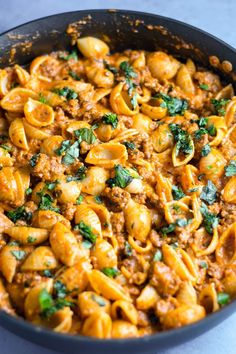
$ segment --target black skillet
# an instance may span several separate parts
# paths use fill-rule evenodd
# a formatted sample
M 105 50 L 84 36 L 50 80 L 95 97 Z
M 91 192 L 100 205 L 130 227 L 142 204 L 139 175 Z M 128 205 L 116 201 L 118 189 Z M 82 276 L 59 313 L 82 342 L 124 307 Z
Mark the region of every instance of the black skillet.
M 160 16 L 133 11 L 113 10 L 84 10 L 56 15 L 36 20 L 20 26 L 0 35 L 0 68 L 16 62 L 22 65 L 29 63 L 34 57 L 51 51 L 70 48 L 70 40 L 65 32 L 68 24 L 79 21 L 78 28 L 82 36 L 88 35 L 103 38 L 107 36 L 111 50 L 120 51 L 130 48 L 152 51 L 159 49 L 163 49 L 181 58 L 191 58 L 196 62 L 209 68 L 209 56 L 216 56 L 220 63 L 225 60 L 230 61 L 236 70 L 236 50 L 225 43 L 207 33 L 181 22 Z M 181 343 L 186 342 L 198 336 L 212 328 L 231 315 L 236 309 L 235 301 L 215 313 L 209 315 L 204 319 L 191 325 L 141 338 L 114 340 L 100 340 L 87 337 L 60 334 L 32 325 L 24 320 L 11 317 L 0 310 L 0 325 L 11 332 L 28 340 L 51 349 L 69 354 L 77 353 L 92 354 L 141 354 L 157 353 L 166 348 L 173 347 Z M 236 87 L 236 74 L 216 70 L 226 82 L 231 82 Z

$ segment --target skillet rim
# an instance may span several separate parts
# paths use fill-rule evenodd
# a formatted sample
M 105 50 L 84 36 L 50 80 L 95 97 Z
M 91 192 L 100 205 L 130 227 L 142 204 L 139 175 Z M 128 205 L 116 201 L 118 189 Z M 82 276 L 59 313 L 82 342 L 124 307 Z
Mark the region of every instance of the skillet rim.
M 0 326 L 10 331 L 16 335 L 19 335 L 19 331 L 14 331 L 17 327 L 22 329 L 24 333 L 28 332 L 29 336 L 42 334 L 46 340 L 57 340 L 58 342 L 77 343 L 85 343 L 92 346 L 95 344 L 100 347 L 97 349 L 108 349 L 112 344 L 121 347 L 118 349 L 123 349 L 122 346 L 126 346 L 127 350 L 130 346 L 137 345 L 157 344 L 161 341 L 161 348 L 165 347 L 162 342 L 169 339 L 180 336 L 180 340 L 176 340 L 174 346 L 190 340 L 202 334 L 204 330 L 208 331 L 224 321 L 236 311 L 236 300 L 233 300 L 232 302 L 214 313 L 209 314 L 204 318 L 199 321 L 193 323 L 176 329 L 167 330 L 146 336 L 136 338 L 102 339 L 79 335 L 73 335 L 62 333 L 58 333 L 43 327 L 37 326 L 29 322 L 22 318 L 18 318 L 8 314 L 4 311 L 0 309 Z M 190 29 L 206 37 L 210 40 L 217 42 L 221 46 L 225 47 L 235 55 L 236 55 L 236 48 L 204 30 L 179 20 L 157 14 L 132 10 L 114 9 L 110 9 L 98 9 L 78 10 L 59 13 L 38 18 L 24 23 L 7 30 L 0 34 L 0 38 L 6 36 L 10 33 L 19 30 L 28 25 L 32 25 L 51 18 L 61 17 L 65 15 L 72 15 L 77 13 L 80 15 L 84 15 L 104 13 L 111 13 L 127 15 L 150 17 L 162 20 L 173 24 L 177 24 L 186 29 Z M 11 329 L 11 324 L 15 328 Z M 37 343 L 33 339 L 31 342 Z M 185 340 L 181 339 L 185 336 Z M 50 348 L 46 344 L 45 347 Z M 142 350 L 141 346 L 139 350 Z

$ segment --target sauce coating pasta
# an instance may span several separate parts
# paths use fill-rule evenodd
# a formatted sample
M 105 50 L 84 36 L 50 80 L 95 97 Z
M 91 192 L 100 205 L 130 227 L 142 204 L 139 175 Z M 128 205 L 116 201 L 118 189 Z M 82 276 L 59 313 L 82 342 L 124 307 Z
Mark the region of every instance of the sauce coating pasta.
M 21 316 L 35 324 L 44 326 L 58 332 L 105 338 L 123 338 L 143 336 L 193 323 L 230 302 L 236 295 L 236 99 L 232 85 L 224 86 L 217 75 L 198 66 L 190 59 L 183 62 L 161 51 L 151 53 L 133 50 L 112 54 L 107 44 L 97 38 L 85 37 L 77 40 L 77 47 L 71 52 L 55 52 L 35 58 L 27 69 L 17 65 L 0 70 L 0 308 L 15 316 Z

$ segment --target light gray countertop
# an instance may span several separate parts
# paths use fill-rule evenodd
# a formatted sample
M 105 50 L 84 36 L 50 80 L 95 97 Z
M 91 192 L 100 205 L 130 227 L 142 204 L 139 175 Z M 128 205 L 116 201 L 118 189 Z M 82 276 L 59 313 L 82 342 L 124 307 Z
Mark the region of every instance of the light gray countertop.
M 105 0 L 101 1 L 95 0 L 85 0 L 85 6 L 81 5 L 82 1 L 75 0 L 0 0 L 0 33 L 6 30 L 28 21 L 44 16 L 62 12 L 84 9 L 107 8 L 133 9 L 141 11 L 151 12 L 183 21 L 203 29 L 220 38 L 236 48 L 236 0 L 216 0 L 212 1 L 208 0 L 169 0 L 171 1 L 163 0 Z M 236 354 L 236 336 L 235 332 L 236 324 L 236 313 L 227 320 L 217 327 L 206 333 L 200 337 L 188 343 L 172 349 L 162 352 L 162 354 L 204 354 L 208 353 L 221 354 Z M 56 354 L 56 352 L 41 348 L 13 335 L 1 328 L 0 331 L 0 354 Z M 69 347 L 68 354 L 70 354 Z

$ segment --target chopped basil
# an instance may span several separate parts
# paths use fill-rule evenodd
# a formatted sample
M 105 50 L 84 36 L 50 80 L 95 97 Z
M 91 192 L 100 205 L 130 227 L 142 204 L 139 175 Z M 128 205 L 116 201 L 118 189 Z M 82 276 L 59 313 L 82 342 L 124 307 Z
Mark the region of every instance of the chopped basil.
M 200 209 L 203 216 L 203 224 L 205 228 L 205 229 L 209 234 L 213 234 L 213 229 L 217 227 L 219 221 L 218 217 L 214 214 L 210 212 L 209 211 L 205 203 L 202 202 L 201 208 Z
M 200 261 L 199 265 L 200 265 L 201 268 L 206 269 L 208 268 L 208 265 L 206 261 Z
M 231 160 L 227 166 L 225 168 L 225 176 L 229 177 L 232 176 L 236 175 L 236 160 Z
M 128 241 L 125 241 L 125 245 L 124 252 L 125 256 L 129 257 L 132 256 L 132 248 Z
M 161 107 L 167 108 L 168 112 L 170 116 L 183 115 L 185 111 L 188 107 L 188 103 L 187 100 L 169 96 L 167 94 L 159 93 L 155 98 L 160 98 L 164 101 L 161 103 Z
M 50 270 L 47 269 L 43 271 L 43 275 L 46 277 L 51 278 L 53 278 L 53 275 Z
M 19 220 L 23 220 L 27 222 L 31 221 L 32 215 L 32 213 L 26 211 L 24 206 L 20 206 L 22 207 L 19 207 L 14 210 L 6 212 L 7 217 L 13 221 L 15 223 Z
M 177 124 L 171 123 L 173 124 L 169 124 L 169 127 L 176 143 L 176 156 L 178 156 L 179 152 L 181 152 L 185 154 L 189 154 L 192 153 L 193 149 L 193 148 L 190 136 L 187 131 L 183 130 L 179 124 Z
M 60 298 L 65 298 L 68 293 L 68 291 L 65 285 L 66 284 L 63 284 L 60 280 L 56 280 L 58 281 L 55 281 L 54 286 L 53 286 L 57 297 Z
M 75 161 L 79 156 L 79 142 L 77 141 L 72 144 L 71 144 L 70 140 L 66 140 L 61 143 L 61 147 L 55 150 L 55 152 L 58 156 L 62 156 L 63 155 L 62 159 L 62 163 L 66 165 L 70 165 L 74 163 Z
M 230 298 L 229 294 L 222 292 L 217 294 L 217 298 L 218 304 L 223 306 L 224 305 L 228 304 L 230 300 Z
M 96 138 L 94 134 L 92 129 L 84 128 L 80 128 L 82 129 L 75 130 L 74 133 L 77 139 L 79 144 L 83 141 L 87 142 L 89 144 L 93 144 L 96 140 Z
M 109 178 L 106 182 L 110 187 L 114 187 L 117 186 L 121 188 L 125 188 L 126 187 L 132 182 L 133 178 L 130 173 L 127 169 L 118 164 L 118 165 L 115 166 L 115 177 L 111 178 Z
M 178 200 L 184 197 L 185 196 L 184 192 L 183 192 L 181 187 L 178 187 L 174 185 L 172 187 L 172 195 L 174 199 L 174 200 Z
M 46 188 L 50 191 L 54 190 L 55 188 L 59 183 L 59 182 L 60 181 L 56 180 L 53 182 L 46 182 L 45 184 Z
M 42 191 L 37 193 L 37 194 L 40 198 L 40 201 L 38 207 L 39 210 L 49 210 L 54 211 L 58 213 L 60 213 L 60 208 L 53 205 L 54 201 L 52 197 L 43 190 Z
M 191 219 L 187 219 L 183 218 L 181 219 L 177 219 L 175 222 L 161 228 L 160 231 L 162 234 L 162 235 L 166 236 L 167 234 L 172 232 L 174 231 L 176 227 L 184 227 L 190 224 L 192 221 Z
M 93 245 L 90 241 L 86 240 L 85 239 L 82 243 L 82 246 L 86 249 L 90 249 Z
M 83 196 L 81 194 L 76 200 L 76 204 L 79 205 L 81 204 L 83 200 Z
M 67 87 L 62 87 L 64 88 L 55 88 L 51 91 L 53 92 L 60 96 L 61 96 L 67 99 L 68 100 L 76 99 L 78 96 L 78 95 L 74 90 Z
M 102 307 L 106 305 L 106 303 L 102 297 L 98 295 L 94 294 L 92 294 L 92 300 L 98 304 L 98 305 Z
M 225 115 L 225 107 L 230 101 L 230 99 L 221 98 L 221 99 L 217 100 L 219 99 L 211 99 L 211 103 L 213 104 L 215 109 L 215 113 L 221 115 L 221 116 Z
M 217 197 L 217 189 L 211 180 L 208 180 L 207 183 L 208 184 L 204 186 L 200 195 L 200 199 L 205 201 L 209 204 L 211 205 L 212 204 L 216 201 Z
M 29 243 L 34 243 L 37 239 L 37 238 L 32 236 L 28 236 L 27 241 Z
M 12 147 L 8 145 L 4 144 L 1 144 L 0 147 L 1 148 L 5 150 L 5 151 L 9 151 L 8 152 L 12 150 Z
M 117 68 L 114 67 L 109 64 L 104 60 L 103 63 L 104 61 L 104 65 L 106 69 L 110 71 L 114 74 L 116 75 L 118 72 Z
M 120 69 L 121 69 L 125 77 L 125 80 L 128 87 L 128 92 L 129 96 L 132 96 L 131 101 L 131 103 L 134 109 L 136 108 L 137 104 L 137 94 L 135 93 L 133 93 L 133 91 L 137 85 L 132 81 L 132 79 L 137 77 L 137 73 L 133 70 L 132 66 L 126 61 L 123 61 L 120 65 Z
M 136 147 L 135 143 L 127 141 L 122 143 L 122 144 L 126 146 L 127 149 L 134 150 Z
M 210 145 L 208 144 L 207 144 L 203 146 L 201 152 L 201 156 L 205 157 L 206 156 L 210 153 L 211 149 Z
M 155 254 L 153 258 L 154 263 L 156 261 L 161 261 L 162 259 L 162 254 L 161 250 L 158 249 Z
M 16 260 L 20 261 L 20 260 L 24 259 L 24 258 L 26 254 L 26 252 L 22 250 L 14 250 L 10 251 L 12 255 L 16 258 Z
M 51 294 L 45 289 L 42 289 L 39 295 L 40 315 L 43 319 L 47 319 L 49 318 L 55 313 L 59 310 L 64 308 L 66 306 L 70 306 L 74 305 L 70 302 L 62 298 L 54 299 L 56 300 L 53 299 Z
M 78 54 L 76 50 L 73 50 L 72 52 L 66 55 L 67 54 L 63 54 L 59 55 L 59 58 L 63 60 L 67 61 L 71 59 L 76 60 L 77 62 L 78 58 Z
M 115 268 L 110 267 L 106 267 L 101 270 L 106 276 L 107 276 L 111 278 L 113 278 L 115 277 L 119 274 L 119 270 Z
M 135 78 L 137 77 L 137 73 L 133 70 L 132 66 L 126 61 L 123 61 L 122 63 L 121 61 L 120 68 L 123 72 L 125 77 L 129 79 Z
M 113 129 L 116 129 L 118 125 L 118 118 L 116 114 L 114 113 L 107 113 L 102 117 L 102 121 L 104 124 L 111 125 Z
M 170 233 L 171 233 L 175 230 L 176 224 L 174 223 L 172 223 L 167 226 L 162 227 L 160 230 L 161 234 L 164 236 L 165 236 Z
M 209 86 L 206 84 L 200 84 L 199 87 L 200 88 L 203 90 L 208 91 L 209 90 Z
M 28 195 L 32 194 L 32 188 L 28 188 L 25 190 L 25 194 Z
M 75 181 L 79 181 L 85 179 L 86 177 L 87 168 L 85 166 L 81 166 L 77 171 L 75 175 L 73 176 L 67 176 L 66 181 L 68 182 Z
M 189 188 L 188 192 L 191 193 L 195 192 L 199 190 L 199 187 L 195 187 L 190 189 Z
M 97 236 L 96 238 L 96 236 L 93 232 L 90 226 L 86 224 L 82 221 L 80 221 L 80 223 L 75 225 L 74 229 L 77 230 L 79 230 L 80 234 L 84 237 L 83 238 L 91 243 L 91 245 L 95 244 Z
M 39 152 L 38 154 L 34 154 L 29 161 L 29 163 L 31 167 L 35 167 L 37 163 L 38 159 L 40 155 Z
M 97 196 L 94 196 L 94 198 L 96 202 L 96 203 L 100 204 L 104 203 L 103 202 L 100 196 L 99 195 L 95 195 Z
M 40 102 L 44 104 L 48 104 L 47 98 L 41 93 L 39 93 L 39 100 L 38 98 L 39 102 Z

